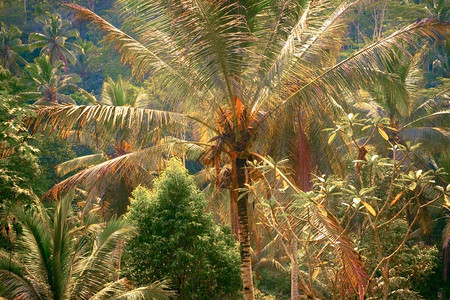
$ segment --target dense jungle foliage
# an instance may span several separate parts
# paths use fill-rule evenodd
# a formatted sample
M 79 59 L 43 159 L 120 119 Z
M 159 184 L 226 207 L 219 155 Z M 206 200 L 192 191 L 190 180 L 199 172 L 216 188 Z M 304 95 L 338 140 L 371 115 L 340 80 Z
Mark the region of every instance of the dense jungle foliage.
M 0 0 L 0 299 L 440 299 L 450 298 L 450 75 L 449 6 L 446 0 L 90 0 Z

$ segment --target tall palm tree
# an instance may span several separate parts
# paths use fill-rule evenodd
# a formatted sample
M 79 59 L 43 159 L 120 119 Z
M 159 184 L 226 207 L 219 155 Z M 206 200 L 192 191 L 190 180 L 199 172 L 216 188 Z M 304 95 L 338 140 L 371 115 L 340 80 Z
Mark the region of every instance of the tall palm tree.
M 68 29 L 72 26 L 70 22 L 62 20 L 60 15 L 47 14 L 49 15 L 44 19 L 39 19 L 39 21 L 43 27 L 43 33 L 32 33 L 29 37 L 29 43 L 30 51 L 41 48 L 40 55 L 44 54 L 48 55 L 52 64 L 56 64 L 58 60 L 62 60 L 66 73 L 68 69 L 68 62 L 75 66 L 76 60 L 76 52 L 83 52 L 83 48 L 79 45 L 73 42 L 67 40 L 71 38 L 78 38 L 80 33 L 75 29 Z
M 41 203 L 37 207 L 27 210 L 21 207 L 16 207 L 12 213 L 16 221 L 20 223 L 23 231 L 18 238 L 16 248 L 13 254 L 0 252 L 0 296 L 10 299 L 167 299 L 174 294 L 166 288 L 165 283 L 158 282 L 142 288 L 131 290 L 131 285 L 125 278 L 114 280 L 115 267 L 118 255 L 114 252 L 119 241 L 128 237 L 133 229 L 121 219 L 114 219 L 106 224 L 99 223 L 95 213 L 88 215 L 80 222 L 71 213 L 71 199 L 67 198 L 60 201 L 54 211 L 44 208 Z
M 62 94 L 63 91 L 70 88 L 77 88 L 75 83 L 81 81 L 78 75 L 74 74 L 61 74 L 62 61 L 58 61 L 54 64 L 52 64 L 51 59 L 46 55 L 34 59 L 34 63 L 27 65 L 25 69 L 36 87 L 38 91 L 26 93 L 32 95 L 40 96 L 40 99 L 33 104 L 42 105 L 69 103 L 75 103 L 75 101 L 69 96 Z
M 20 64 L 26 64 L 26 60 L 20 56 L 20 52 L 26 49 L 22 42 L 20 38 L 22 33 L 15 25 L 8 26 L 2 22 L 0 32 L 0 63 L 4 68 L 8 69 L 15 75 L 20 75 L 21 71 Z
M 63 136 L 74 127 L 81 132 L 94 127 L 98 136 L 107 135 L 127 127 L 136 132 L 134 144 L 141 146 L 137 152 L 127 154 L 85 171 L 58 186 L 57 190 L 68 184 L 96 179 L 101 174 L 106 176 L 118 172 L 132 173 L 145 168 L 155 153 L 155 142 L 168 134 L 181 138 L 189 131 L 194 140 L 188 142 L 205 148 L 203 156 L 205 163 L 219 167 L 228 162 L 231 166 L 232 206 L 237 207 L 242 275 L 245 299 L 253 299 L 253 286 L 250 249 L 247 183 L 247 162 L 264 156 L 272 141 L 266 138 L 281 129 L 273 124 L 275 119 L 294 111 L 299 113 L 320 111 L 324 114 L 339 114 L 341 109 L 339 102 L 343 95 L 354 95 L 359 88 L 384 83 L 390 80 L 380 80 L 380 72 L 385 66 L 381 62 L 392 59 L 389 54 L 393 47 L 406 43 L 415 44 L 416 37 L 440 39 L 448 33 L 448 27 L 433 20 L 423 20 L 405 27 L 340 61 L 337 58 L 341 47 L 342 17 L 356 2 L 345 1 L 332 10 L 331 2 L 317 0 L 307 1 L 212 1 L 205 0 L 175 1 L 125 0 L 119 2 L 138 24 L 132 34 L 126 34 L 87 9 L 76 5 L 67 5 L 76 12 L 77 19 L 86 20 L 106 33 L 106 39 L 115 44 L 124 62 L 131 65 L 133 75 L 140 78 L 150 74 L 160 87 L 172 91 L 174 111 L 161 111 L 128 107 L 96 106 L 87 107 L 67 106 L 40 109 L 32 125 L 36 131 L 41 123 L 49 124 Z M 365 283 L 353 279 L 352 284 L 363 298 Z M 352 266 L 348 272 L 360 275 Z M 404 46 L 399 48 L 406 52 L 412 48 Z M 278 145 L 278 151 L 283 149 L 283 145 Z
M 103 138 L 102 143 L 91 143 L 97 137 L 88 133 L 84 133 L 82 138 L 73 132 L 70 139 L 74 142 L 81 143 L 92 149 L 96 153 L 78 157 L 62 163 L 56 166 L 56 171 L 59 176 L 64 176 L 73 171 L 86 168 L 103 163 L 109 159 L 113 159 L 117 157 L 134 151 L 133 146 L 123 139 L 123 136 L 133 135 L 130 131 L 125 129 L 111 136 L 107 139 Z M 100 197 L 102 205 L 102 212 L 107 216 L 125 214 L 129 198 L 133 189 L 138 184 L 149 184 L 151 180 L 149 175 L 144 182 L 134 180 L 128 176 L 117 176 L 112 179 L 116 184 L 111 185 L 103 191 L 97 188 L 87 194 L 86 197 L 84 212 L 88 212 L 94 202 Z M 90 94 L 94 101 L 105 105 L 133 107 L 144 107 L 148 106 L 149 102 L 148 96 L 144 89 L 133 85 L 119 76 L 116 82 L 110 77 L 104 82 L 101 97 L 99 101 Z

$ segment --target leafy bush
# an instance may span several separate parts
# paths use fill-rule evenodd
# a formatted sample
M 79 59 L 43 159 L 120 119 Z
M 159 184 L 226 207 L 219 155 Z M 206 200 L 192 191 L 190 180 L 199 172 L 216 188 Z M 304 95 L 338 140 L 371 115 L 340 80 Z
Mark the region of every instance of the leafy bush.
M 126 249 L 126 270 L 132 278 L 140 284 L 151 282 L 156 279 L 169 278 L 182 299 L 230 299 L 236 296 L 241 287 L 239 256 L 232 235 L 213 223 L 212 217 L 204 212 L 206 203 L 203 195 L 195 185 L 193 179 L 179 161 L 171 160 L 167 168 L 155 182 L 153 192 L 141 186 L 135 189 L 127 217 L 135 226 L 138 232 L 137 236 L 131 240 Z

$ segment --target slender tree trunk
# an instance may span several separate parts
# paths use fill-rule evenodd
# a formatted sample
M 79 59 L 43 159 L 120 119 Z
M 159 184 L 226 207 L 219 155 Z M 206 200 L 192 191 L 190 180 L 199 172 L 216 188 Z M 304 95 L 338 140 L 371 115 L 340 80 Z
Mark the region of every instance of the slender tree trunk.
M 238 198 L 237 205 L 239 228 L 240 255 L 241 257 L 241 273 L 243 284 L 244 300 L 253 300 L 254 296 L 253 279 L 251 257 L 250 235 L 247 204 L 248 206 L 248 194 L 237 190 L 239 188 L 245 188 L 245 181 L 246 183 L 245 174 L 246 160 L 241 158 L 236 158 L 233 162 L 233 179 L 232 183 L 233 189 Z
M 298 251 L 297 247 L 298 247 L 297 241 L 293 237 L 291 244 L 292 255 L 291 268 L 291 300 L 298 300 L 299 298 L 299 291 L 298 284 L 299 276 L 298 271 L 299 273 L 298 266 L 297 251 Z
M 445 283 L 447 280 L 448 266 L 449 254 L 448 250 L 449 246 L 447 245 L 448 246 L 444 248 L 443 255 L 443 279 Z
M 383 282 L 382 293 L 383 297 L 382 298 L 383 300 L 387 300 L 389 295 L 390 290 L 389 281 L 389 260 L 387 260 L 384 267 L 383 267 L 381 271 L 382 271 Z

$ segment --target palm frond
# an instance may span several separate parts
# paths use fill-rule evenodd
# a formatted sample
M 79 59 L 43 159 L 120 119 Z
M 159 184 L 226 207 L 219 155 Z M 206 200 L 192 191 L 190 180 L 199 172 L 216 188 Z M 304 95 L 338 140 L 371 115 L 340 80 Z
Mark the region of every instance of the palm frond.
M 87 133 L 95 137 L 95 141 L 104 139 L 108 140 L 113 137 L 118 142 L 126 138 L 126 142 L 132 144 L 140 146 L 158 140 L 163 132 L 175 136 L 181 136 L 185 131 L 194 127 L 200 125 L 206 130 L 220 134 L 213 126 L 197 117 L 181 113 L 145 108 L 137 108 L 125 106 L 120 107 L 104 105 L 85 106 L 69 105 L 56 105 L 38 108 L 37 116 L 29 117 L 27 124 L 29 129 L 34 133 L 41 129 L 45 131 L 48 129 L 50 133 L 56 130 L 59 137 L 66 138 L 75 132 Z
M 259 92 L 265 89 L 263 87 L 271 88 L 275 85 L 275 81 L 280 81 L 286 74 L 288 69 L 306 54 L 317 43 L 322 39 L 334 33 L 338 23 L 341 18 L 348 10 L 351 7 L 359 1 L 345 1 L 320 25 L 312 23 L 310 16 L 319 14 L 324 12 L 324 11 L 330 3 L 324 4 L 319 1 L 310 1 L 307 6 L 303 11 L 295 25 L 292 28 L 283 45 L 273 60 L 265 74 L 265 76 L 257 90 L 257 94 L 255 95 L 255 99 L 259 98 Z M 253 108 L 254 112 L 260 102 L 256 102 Z M 312 61 L 319 61 L 315 58 L 308 58 Z M 307 74 L 301 74 L 304 76 Z
M 101 105 L 89 106 L 63 105 L 43 107 L 38 110 L 36 117 L 29 119 L 28 126 L 34 133 L 38 131 L 42 125 L 43 130 L 49 129 L 50 133 L 56 131 L 59 136 L 66 138 L 72 130 L 83 132 L 87 132 L 99 139 L 112 136 L 120 131 L 121 132 L 128 130 L 127 142 L 132 143 L 131 137 L 134 137 L 136 143 L 140 144 L 145 141 L 150 142 L 149 136 L 152 132 L 155 139 L 155 130 L 164 128 L 175 135 L 179 134 L 182 128 L 186 128 L 191 118 L 179 113 L 148 109 L 144 109 L 125 106 L 121 107 Z M 122 133 L 122 138 L 118 137 L 119 141 L 124 138 Z
M 27 273 L 31 275 L 39 289 L 41 294 L 50 294 L 51 288 L 56 285 L 58 278 L 54 278 L 54 273 L 52 267 L 52 262 L 51 258 L 52 252 L 52 233 L 42 214 L 38 214 L 31 211 L 27 211 L 23 208 L 15 207 L 12 211 L 13 214 L 23 227 L 23 235 L 19 241 L 20 252 L 23 253 L 23 261 L 27 268 Z
M 260 267 L 264 267 L 268 268 L 284 273 L 286 272 L 286 268 L 277 260 L 273 258 L 269 258 L 265 257 L 267 258 L 263 258 L 256 263 L 253 268 L 256 270 Z
M 129 300 L 148 299 L 163 300 L 167 300 L 176 296 L 176 292 L 170 289 L 166 281 L 157 281 L 159 282 L 154 282 L 146 286 L 135 289 L 122 294 L 113 298 L 119 300 Z
M 126 34 L 91 11 L 83 7 L 76 4 L 66 4 L 67 7 L 71 9 L 76 13 L 75 17 L 82 21 L 87 21 L 94 25 L 96 28 L 106 32 L 106 40 L 117 42 L 116 47 L 120 54 L 122 54 L 122 62 L 131 64 L 133 74 L 138 77 L 143 76 L 147 73 L 149 73 L 151 67 L 156 67 L 163 68 L 167 71 L 171 72 L 184 79 L 174 67 L 169 65 L 161 58 L 149 49 L 144 46 L 130 36 Z
M 102 290 L 105 285 L 111 281 L 114 268 L 114 263 L 117 258 L 111 255 L 116 246 L 118 241 L 125 239 L 132 233 L 132 228 L 121 219 L 112 218 L 106 225 L 102 231 L 98 233 L 94 241 L 93 249 L 89 256 L 86 257 L 79 260 L 74 268 L 74 273 L 78 280 L 70 287 L 71 295 L 76 298 L 87 299 L 94 295 L 96 291 Z
M 450 114 L 450 110 L 442 110 L 444 111 L 440 111 L 429 114 L 416 118 L 410 122 L 406 124 L 402 125 L 402 129 L 404 130 L 411 127 L 413 125 L 417 126 L 423 124 L 424 122 L 428 122 L 435 119 L 443 119 L 443 127 L 446 127 L 448 124 L 448 118 Z
M 412 115 L 412 119 L 420 117 L 426 114 L 430 114 L 440 108 L 438 100 L 442 98 L 450 98 L 450 88 L 446 87 L 448 88 L 437 89 L 439 90 L 433 95 L 428 97 L 426 101 L 422 103 L 413 111 Z
M 162 162 L 161 157 L 177 156 L 180 157 L 187 154 L 192 159 L 197 159 L 204 152 L 208 145 L 194 142 L 186 141 L 172 137 L 167 137 L 161 141 L 158 145 L 141 149 L 106 161 L 81 171 L 57 184 L 44 195 L 43 198 L 57 198 L 59 195 L 72 189 L 79 185 L 84 185 L 90 190 L 96 187 L 95 193 L 102 194 L 112 179 L 125 177 L 129 180 L 135 183 L 150 183 L 151 175 L 159 170 Z
M 146 35 L 140 36 L 142 41 L 150 41 L 146 43 L 141 43 L 136 39 L 117 28 L 89 10 L 76 4 L 67 4 L 65 5 L 75 12 L 76 19 L 88 22 L 92 24 L 98 29 L 105 32 L 105 39 L 114 45 L 121 56 L 122 63 L 129 64 L 132 69 L 132 75 L 138 78 L 143 78 L 148 75 L 152 76 L 161 88 L 168 86 L 177 86 L 172 92 L 183 98 L 214 99 L 211 95 L 209 88 L 205 85 L 200 76 L 192 76 L 192 70 L 188 73 L 183 71 L 186 61 L 180 61 L 180 57 L 184 57 L 183 52 L 177 51 L 177 47 L 166 47 L 167 43 L 171 43 L 171 36 L 164 36 L 155 41 L 154 36 L 161 32 L 158 27 L 151 30 L 146 30 Z M 156 20 L 161 20 L 165 7 L 156 2 L 150 3 L 142 3 L 146 1 L 133 1 L 130 5 L 134 4 L 140 9 L 131 9 L 133 19 L 137 13 L 144 9 L 148 19 L 141 23 L 149 24 Z M 149 11 L 154 6 L 158 6 L 157 10 L 159 15 L 152 19 L 152 15 Z M 173 50 L 176 54 L 170 55 Z
M 326 104 L 332 108 L 335 107 L 334 103 L 330 103 L 330 97 L 338 99 L 339 95 L 346 91 L 349 95 L 361 87 L 366 87 L 371 84 L 377 84 L 378 75 L 377 71 L 384 68 L 381 63 L 391 59 L 391 54 L 394 48 L 402 51 L 408 53 L 408 47 L 402 45 L 402 41 L 412 46 L 417 43 L 415 38 L 423 39 L 432 38 L 439 40 L 448 35 L 449 30 L 447 25 L 439 22 L 434 19 L 425 19 L 411 24 L 372 44 L 359 51 L 316 76 L 312 79 L 298 87 L 291 85 L 287 86 L 285 95 L 274 106 L 259 122 L 263 121 L 290 102 L 295 101 L 302 104 L 311 106 L 319 104 L 317 102 L 311 103 L 311 99 L 323 99 L 327 100 Z M 295 72 L 292 72 L 292 78 L 295 79 Z M 364 78 L 367 80 L 360 80 Z
M 410 60 L 405 71 L 406 74 L 405 79 L 405 87 L 410 97 L 413 98 L 418 93 L 420 88 L 424 87 L 424 79 L 422 67 L 423 62 L 426 48 L 429 46 L 425 44 Z
M 72 143 L 85 146 L 95 151 L 93 152 L 105 151 L 112 146 L 113 141 L 112 137 L 111 139 L 104 138 L 100 139 L 100 137 L 85 131 L 70 130 L 67 135 L 66 140 Z
M 26 277 L 24 277 L 25 272 L 22 266 L 14 260 L 9 259 L 8 255 L 4 255 L 0 252 L 0 296 L 9 299 L 15 299 L 15 297 L 19 297 L 22 299 L 42 299 L 42 298 L 36 288 Z
M 55 171 L 57 175 L 61 177 L 71 172 L 81 168 L 84 168 L 99 164 L 107 160 L 107 158 L 104 153 L 98 153 L 79 157 L 66 161 L 55 166 Z
M 341 287 L 344 295 L 355 290 L 360 299 L 364 299 L 364 296 L 367 290 L 369 276 L 362 261 L 361 261 L 360 256 L 353 248 L 349 239 L 343 232 L 343 230 L 340 226 L 338 221 L 329 213 L 325 214 L 316 207 L 312 207 L 312 209 L 307 210 L 308 214 L 309 225 L 318 232 L 318 238 L 323 237 L 326 241 L 330 243 L 335 251 L 340 261 L 341 268 L 339 272 L 340 274 Z
M 428 150 L 434 153 L 439 153 L 443 151 L 448 151 L 450 144 L 450 132 L 441 128 L 435 127 L 413 127 L 415 128 L 405 129 L 399 132 L 397 135 L 405 141 L 409 141 L 412 145 L 420 143 L 424 149 Z
M 123 278 L 105 285 L 104 287 L 95 294 L 88 299 L 93 300 L 106 300 L 110 299 L 116 295 L 119 294 L 123 293 L 129 290 L 130 285 L 126 278 Z
M 54 216 L 52 243 L 51 268 L 52 272 L 51 276 L 55 277 L 51 285 L 53 294 L 58 298 L 63 298 L 66 293 L 67 285 L 69 284 L 71 272 L 71 261 L 73 253 L 72 241 L 68 234 L 69 229 L 68 226 L 68 217 L 71 206 L 71 197 L 66 197 L 60 201 L 59 200 Z

